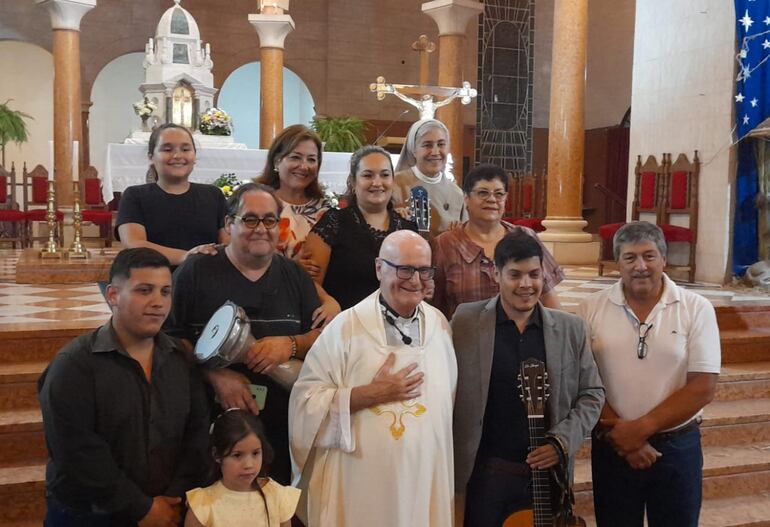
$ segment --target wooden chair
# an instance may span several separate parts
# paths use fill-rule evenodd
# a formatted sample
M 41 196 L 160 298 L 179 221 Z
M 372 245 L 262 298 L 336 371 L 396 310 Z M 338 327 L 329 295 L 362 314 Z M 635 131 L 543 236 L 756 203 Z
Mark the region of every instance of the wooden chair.
M 660 165 L 654 155 L 649 156 L 643 165 L 639 154 L 635 170 L 635 185 L 634 198 L 632 206 L 632 221 L 638 221 L 642 213 L 651 213 L 655 215 L 655 223 L 660 224 L 662 219 L 664 194 L 663 190 L 666 176 L 665 153 L 664 162 Z M 600 247 L 600 258 L 598 264 L 598 274 L 602 277 L 605 265 L 615 265 L 615 259 L 609 254 L 604 254 L 608 249 L 611 254 L 614 235 L 626 222 L 622 222 L 603 225 L 599 227 Z
M 698 182 L 700 163 L 696 149 L 692 163 L 684 153 L 679 154 L 675 162 L 671 162 L 671 154 L 664 154 L 667 159 L 667 169 L 661 222 L 658 223 L 665 236 L 667 244 L 674 242 L 683 242 L 689 244 L 688 265 L 667 265 L 667 269 L 688 272 L 688 281 L 693 283 L 696 269 L 696 249 L 698 225 Z M 688 227 L 677 226 L 671 223 L 672 215 L 688 216 Z
M 109 210 L 107 205 L 103 200 L 102 195 L 101 182 L 98 176 L 98 172 L 92 165 L 85 169 L 81 175 L 78 190 L 80 194 L 82 217 L 82 223 L 90 223 L 98 226 L 100 232 L 99 236 L 82 236 L 82 240 L 98 240 L 104 243 L 104 247 L 111 247 L 113 239 L 113 212 Z
M 509 188 L 509 200 L 511 200 L 511 216 L 505 220 L 513 224 L 528 227 L 540 233 L 546 229 L 542 224 L 545 208 L 545 173 L 540 177 L 530 173 L 513 174 Z
M 24 204 L 24 209 L 26 221 L 26 244 L 30 247 L 37 241 L 47 241 L 47 235 L 34 237 L 34 223 L 47 223 L 47 202 L 48 172 L 42 165 L 38 165 L 29 173 L 25 162 L 23 170 Z M 56 205 L 55 213 L 57 225 L 55 231 L 58 245 L 63 247 L 63 214 Z
M 15 200 L 16 178 L 15 165 L 12 163 L 10 172 L 0 165 L 0 223 L 0 235 L 1 233 L 0 242 L 10 242 L 13 249 L 15 249 L 18 242 L 19 248 L 23 248 L 25 243 L 26 225 L 26 217 L 24 212 L 19 210 L 18 205 Z

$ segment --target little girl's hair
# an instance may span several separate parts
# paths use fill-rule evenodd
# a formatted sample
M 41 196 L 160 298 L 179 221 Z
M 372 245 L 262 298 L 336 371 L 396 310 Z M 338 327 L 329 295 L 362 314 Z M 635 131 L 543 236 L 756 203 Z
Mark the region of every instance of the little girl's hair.
M 215 461 L 212 465 L 212 472 L 211 483 L 220 480 L 222 476 L 221 467 L 219 461 L 230 454 L 237 443 L 252 433 L 260 440 L 262 452 L 262 464 L 259 474 L 252 484 L 255 489 L 260 489 L 259 478 L 267 477 L 269 466 L 273 459 L 273 450 L 266 437 L 262 423 L 258 417 L 245 410 L 233 408 L 224 412 L 217 417 L 212 425 L 210 436 L 211 451 Z

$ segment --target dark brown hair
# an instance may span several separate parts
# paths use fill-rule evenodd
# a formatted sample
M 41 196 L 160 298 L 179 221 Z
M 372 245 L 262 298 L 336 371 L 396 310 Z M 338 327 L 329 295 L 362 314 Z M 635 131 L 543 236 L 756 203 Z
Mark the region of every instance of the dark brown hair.
M 394 175 L 394 169 L 391 156 L 384 148 L 374 145 L 365 145 L 352 154 L 350 161 L 350 171 L 346 181 L 346 190 L 345 197 L 350 205 L 357 205 L 357 199 L 355 193 L 355 184 L 356 176 L 359 170 L 362 159 L 370 155 L 375 154 L 383 155 L 388 160 L 391 171 Z M 388 205 L 388 209 L 392 209 L 392 198 Z
M 277 197 L 273 188 L 260 183 L 249 182 L 241 185 L 233 192 L 226 202 L 226 215 L 231 218 L 239 212 L 243 204 L 243 196 L 248 192 L 263 192 L 269 194 L 275 201 L 277 205 L 277 216 L 280 218 L 283 207 L 282 201 Z
M 268 152 L 265 166 L 261 175 L 254 180 L 258 183 L 262 183 L 276 189 L 280 188 L 280 180 L 276 167 L 277 163 L 296 148 L 299 143 L 310 139 L 316 144 L 318 151 L 318 165 L 319 175 L 322 161 L 322 143 L 319 137 L 311 130 L 305 126 L 300 124 L 287 127 L 274 139 Z M 317 177 L 306 187 L 305 193 L 308 198 L 320 198 L 324 196 Z
M 193 149 L 197 155 L 197 150 L 192 133 L 187 127 L 174 123 L 165 123 L 153 129 L 148 142 L 148 158 L 151 159 L 155 152 L 161 133 L 168 129 L 180 129 L 186 132 L 189 136 Z M 155 167 L 151 164 L 148 171 L 146 180 L 158 181 L 158 175 Z
M 211 451 L 215 462 L 212 466 L 212 471 L 210 483 L 214 483 L 222 478 L 221 465 L 221 460 L 230 454 L 237 443 L 253 433 L 260 440 L 262 452 L 262 464 L 258 476 L 251 485 L 255 489 L 261 488 L 257 479 L 267 477 L 269 466 L 273 459 L 273 450 L 267 439 L 262 422 L 258 417 L 245 410 L 233 408 L 226 411 L 219 415 L 213 423 L 210 438 Z
M 171 272 L 171 265 L 168 259 L 163 255 L 157 251 L 150 248 L 141 247 L 135 248 L 124 249 L 117 254 L 112 263 L 109 274 L 109 284 L 119 279 L 130 279 L 131 269 L 148 268 L 156 268 L 167 267 Z

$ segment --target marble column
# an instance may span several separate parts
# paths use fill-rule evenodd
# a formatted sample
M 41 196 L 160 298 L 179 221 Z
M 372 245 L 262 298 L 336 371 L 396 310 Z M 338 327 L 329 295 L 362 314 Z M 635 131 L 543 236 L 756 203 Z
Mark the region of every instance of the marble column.
M 582 218 L 584 145 L 584 107 L 588 6 L 588 0 L 555 0 L 551 78 L 547 184 L 547 214 L 543 224 L 547 230 L 539 235 L 544 242 L 591 242 L 592 236 L 582 230 L 588 223 Z
M 80 23 L 83 16 L 96 6 L 96 0 L 36 0 L 37 4 L 48 9 L 53 29 L 54 83 L 54 173 L 58 206 L 70 206 L 73 201 L 72 176 L 73 141 L 78 141 L 82 144 L 80 36 Z
M 460 87 L 464 76 L 474 72 L 463 72 L 467 28 L 469 22 L 483 12 L 483 3 L 473 0 L 435 0 L 422 4 L 422 11 L 435 21 L 439 30 L 439 45 L 438 85 L 448 87 Z M 464 126 L 461 102 L 457 99 L 448 105 L 438 109 L 436 117 L 446 125 L 450 132 L 450 149 L 454 162 L 454 175 L 459 185 L 462 180 L 463 141 L 463 130 Z
M 260 97 L 260 148 L 265 149 L 269 148 L 274 138 L 283 128 L 283 76 L 284 42 L 287 35 L 294 29 L 295 25 L 290 15 L 285 14 L 279 9 L 272 8 L 263 10 L 262 14 L 250 14 L 248 18 L 250 23 L 254 26 L 258 34 L 260 42 L 260 66 L 261 70 Z

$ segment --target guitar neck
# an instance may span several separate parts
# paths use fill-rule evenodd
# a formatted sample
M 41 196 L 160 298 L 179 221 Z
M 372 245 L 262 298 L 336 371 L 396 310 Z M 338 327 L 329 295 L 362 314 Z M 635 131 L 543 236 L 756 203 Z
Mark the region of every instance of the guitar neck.
M 553 527 L 553 517 L 551 507 L 551 502 L 550 479 L 548 470 L 534 469 L 532 471 L 533 497 L 534 521 L 534 527 Z M 528 419 L 530 446 L 531 451 L 545 444 L 545 421 L 544 416 L 538 415 L 529 415 Z

